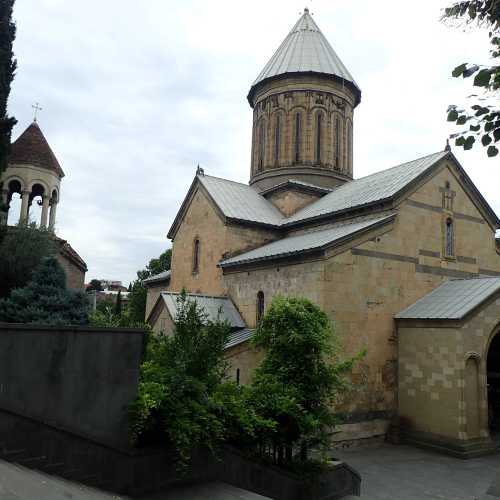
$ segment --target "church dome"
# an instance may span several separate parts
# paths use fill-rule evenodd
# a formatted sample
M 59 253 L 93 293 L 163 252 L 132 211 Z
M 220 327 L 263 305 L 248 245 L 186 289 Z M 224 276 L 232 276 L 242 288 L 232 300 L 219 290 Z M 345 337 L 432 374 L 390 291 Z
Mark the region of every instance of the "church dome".
M 56 157 L 37 123 L 33 122 L 19 137 L 11 146 L 11 153 L 9 159 L 9 164 L 14 165 L 31 165 L 54 172 L 60 178 L 64 177 L 64 173 Z
M 292 180 L 330 189 L 353 179 L 353 140 L 354 110 L 361 100 L 361 91 L 348 70 L 318 27 L 306 8 L 303 14 L 253 83 L 247 99 L 253 109 L 252 151 L 250 178 L 250 184 L 262 192 Z
M 359 104 L 361 97 L 361 91 L 348 70 L 319 28 L 306 8 L 303 14 L 253 83 L 248 96 L 249 103 L 253 106 L 253 98 L 258 87 L 271 79 L 287 75 L 305 73 L 324 75 L 339 79 L 351 87 L 356 99 L 355 105 Z

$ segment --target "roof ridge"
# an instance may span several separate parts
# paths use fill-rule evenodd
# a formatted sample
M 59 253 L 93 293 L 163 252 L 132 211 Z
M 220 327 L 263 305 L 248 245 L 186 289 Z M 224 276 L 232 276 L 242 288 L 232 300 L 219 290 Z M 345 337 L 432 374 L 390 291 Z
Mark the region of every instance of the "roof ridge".
M 224 178 L 217 176 L 205 174 L 202 175 L 198 174 L 197 176 L 199 179 L 208 178 L 206 177 L 224 181 L 225 182 L 236 184 L 246 187 L 253 189 L 252 188 L 252 187 L 245 183 L 240 182 L 229 179 Z
M 351 183 L 371 177 L 379 174 L 383 172 L 387 172 L 393 169 L 403 167 L 411 163 L 414 163 L 431 157 L 440 154 L 446 155 L 449 152 L 445 151 L 440 151 L 433 153 L 411 160 L 405 162 L 400 164 L 389 167 L 367 175 L 350 181 Z M 334 189 L 334 191 L 339 188 L 345 185 L 344 184 Z

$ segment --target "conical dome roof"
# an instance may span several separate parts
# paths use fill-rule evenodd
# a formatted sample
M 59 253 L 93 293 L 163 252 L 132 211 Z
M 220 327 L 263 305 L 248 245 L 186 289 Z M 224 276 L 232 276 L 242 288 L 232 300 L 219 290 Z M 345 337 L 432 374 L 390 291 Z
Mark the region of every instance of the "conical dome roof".
M 59 163 L 37 123 L 33 122 L 18 138 L 11 146 L 11 153 L 9 159 L 9 163 L 16 164 L 32 165 L 52 171 L 61 178 L 64 177 L 64 173 Z
M 315 22 L 306 7 L 301 17 L 253 83 L 248 97 L 250 102 L 257 86 L 263 82 L 275 77 L 287 74 L 302 73 L 314 73 L 334 76 L 352 85 L 358 104 L 362 93 L 351 75 Z

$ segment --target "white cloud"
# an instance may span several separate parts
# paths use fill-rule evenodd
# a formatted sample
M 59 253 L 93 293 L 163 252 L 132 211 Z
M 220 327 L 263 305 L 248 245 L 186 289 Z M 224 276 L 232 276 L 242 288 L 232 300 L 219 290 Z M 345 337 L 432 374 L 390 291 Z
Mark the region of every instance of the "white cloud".
M 63 180 L 61 206 L 58 212 L 58 232 L 80 252 L 89 265 L 88 279 L 99 276 L 128 281 L 152 258 L 170 245 L 165 236 L 193 177 L 198 162 L 211 174 L 243 181 L 248 181 L 252 114 L 245 98 L 252 82 L 298 18 L 304 2 L 255 0 L 250 4 L 226 0 L 216 1 L 117 0 L 74 2 L 63 0 L 24 0 L 16 3 L 18 34 L 15 49 L 20 63 L 9 106 L 19 121 L 17 135 L 31 122 L 31 103 L 38 100 L 44 108 L 39 122 L 68 176 Z M 439 22 L 440 9 L 450 2 L 442 0 L 424 0 L 417 2 L 359 0 L 345 3 L 317 0 L 309 5 L 319 25 L 362 88 L 363 97 L 355 118 L 355 176 L 360 176 L 442 149 L 452 128 L 445 120 L 446 105 L 461 102 L 468 91 L 464 82 L 450 78 L 451 68 L 467 60 L 484 61 L 489 47 L 484 31 L 451 29 Z M 488 160 L 481 149 L 470 152 L 454 151 L 493 208 L 500 212 L 500 201 L 495 190 L 499 177 L 498 160 Z

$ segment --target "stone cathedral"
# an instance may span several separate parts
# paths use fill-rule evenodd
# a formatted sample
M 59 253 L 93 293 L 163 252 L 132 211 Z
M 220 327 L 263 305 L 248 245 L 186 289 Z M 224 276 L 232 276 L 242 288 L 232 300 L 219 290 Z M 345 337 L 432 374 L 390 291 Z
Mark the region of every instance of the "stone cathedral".
M 239 383 L 247 383 L 263 354 L 251 348 L 252 332 L 275 295 L 305 296 L 328 312 L 347 356 L 366 348 L 368 354 L 352 373 L 353 390 L 337 409 L 343 421 L 336 439 L 345 443 L 383 437 L 391 430 L 405 440 L 466 457 L 494 451 L 493 437 L 500 428 L 500 306 L 500 246 L 495 237 L 500 221 L 448 147 L 357 180 L 353 172 L 354 111 L 361 101 L 361 89 L 306 10 L 249 89 L 248 101 L 253 111 L 252 149 L 249 185 L 215 177 L 199 169 L 168 233 L 173 245 L 172 270 L 148 279 L 147 319 L 156 331 L 172 332 L 177 295 L 183 288 L 214 317 L 220 309 L 232 326 L 232 336 L 226 347 L 231 373 Z

